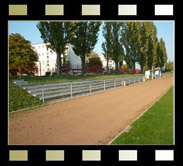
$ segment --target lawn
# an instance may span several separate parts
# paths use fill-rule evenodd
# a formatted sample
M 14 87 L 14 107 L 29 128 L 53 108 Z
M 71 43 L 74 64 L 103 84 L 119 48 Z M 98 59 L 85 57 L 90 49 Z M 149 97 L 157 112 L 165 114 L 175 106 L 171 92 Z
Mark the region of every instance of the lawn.
M 41 101 L 37 98 L 28 93 L 27 91 L 19 87 L 10 87 L 9 90 L 9 111 L 12 111 L 25 108 L 31 107 L 39 105 L 43 104 L 42 103 L 42 101 Z
M 119 137 L 112 142 L 112 144 L 173 144 L 173 86 L 169 91 L 146 112 L 136 121 L 130 125 L 133 127 L 127 132 L 122 133 Z
M 142 76 L 145 74 L 110 74 L 108 75 L 64 75 L 48 77 L 35 77 L 23 78 L 24 80 L 29 82 L 30 84 L 35 83 L 46 83 L 53 82 L 70 81 L 81 80 L 96 79 L 100 79 L 109 78 L 120 77 L 137 76 L 143 75 Z M 10 78 L 10 81 L 15 79 Z M 18 78 L 16 79 L 20 79 L 22 78 Z

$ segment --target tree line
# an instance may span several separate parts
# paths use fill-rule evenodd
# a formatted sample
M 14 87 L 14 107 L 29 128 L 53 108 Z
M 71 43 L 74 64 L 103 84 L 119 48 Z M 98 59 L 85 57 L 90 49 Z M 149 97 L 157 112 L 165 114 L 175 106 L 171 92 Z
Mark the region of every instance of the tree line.
M 96 22 L 90 21 L 56 22 L 47 21 L 45 22 L 38 22 L 37 27 L 41 33 L 41 37 L 48 48 L 49 48 L 56 52 L 57 56 L 57 75 L 61 75 L 62 68 L 61 70 L 62 65 L 61 54 L 65 57 L 66 47 L 68 43 L 72 44 L 75 54 L 81 58 L 82 68 L 82 74 L 86 73 L 85 69 L 86 61 L 86 55 L 92 52 L 98 40 L 99 32 L 101 27 L 104 40 L 101 46 L 105 57 L 107 62 L 107 74 L 109 69 L 108 63 L 111 58 L 115 63 L 115 69 L 117 73 L 119 68 L 123 63 L 123 59 L 127 65 L 127 69 L 132 66 L 135 73 L 135 63 L 138 62 L 141 67 L 142 72 L 145 66 L 150 70 L 152 66 L 157 67 L 161 67 L 165 65 L 167 61 L 167 55 L 166 50 L 165 43 L 161 37 L 160 42 L 157 37 L 157 31 L 156 27 L 153 22 L 102 22 Z M 17 65 L 21 68 L 20 60 L 15 60 L 15 53 L 19 54 L 21 53 L 13 50 L 17 44 L 15 39 L 11 35 L 10 42 L 10 57 L 10 61 L 14 62 L 18 61 Z M 33 62 L 38 59 L 37 55 L 30 57 L 34 57 Z M 34 65 L 31 64 L 27 64 L 27 69 Z M 35 54 L 28 49 L 30 54 L 34 55 Z M 20 36 L 15 36 L 18 37 L 20 40 Z M 29 45 L 28 41 L 26 41 Z M 13 63 L 12 66 L 13 69 Z
M 108 63 L 109 59 L 110 59 L 114 60 L 116 69 L 117 72 L 118 70 L 118 64 L 122 64 L 122 63 L 124 59 L 127 65 L 127 71 L 129 67 L 129 66 L 133 66 L 134 71 L 135 73 L 135 63 L 137 62 L 139 63 L 141 68 L 141 72 L 143 72 L 144 67 L 147 66 L 148 70 L 152 68 L 152 66 L 157 67 L 162 67 L 166 64 L 167 60 L 167 55 L 166 50 L 165 43 L 161 37 L 160 41 L 158 41 L 157 35 L 157 31 L 156 27 L 153 22 L 104 22 L 103 31 L 103 35 L 105 39 L 105 40 L 102 44 L 103 51 L 107 61 L 107 72 L 108 70 Z
M 115 64 L 115 69 L 118 73 L 118 64 L 122 65 L 124 59 L 127 65 L 127 71 L 129 66 L 133 66 L 134 71 L 135 73 L 135 63 L 138 62 L 141 67 L 141 71 L 143 71 L 145 65 L 150 70 L 152 66 L 157 67 L 162 67 L 166 64 L 167 60 L 167 55 L 166 50 L 165 43 L 162 38 L 158 41 L 157 35 L 157 31 L 156 27 L 153 22 L 104 22 L 102 29 L 103 36 L 105 40 L 102 44 L 102 49 L 105 57 L 107 61 L 107 74 L 109 69 L 108 64 L 110 59 L 114 60 Z M 48 42 L 51 44 L 47 46 L 50 47 L 57 53 L 57 63 L 58 69 L 57 74 L 60 75 L 61 73 L 61 62 L 60 58 L 62 53 L 64 55 L 67 42 L 68 43 L 72 43 L 75 54 L 81 57 L 82 67 L 82 72 L 85 73 L 86 55 L 90 53 L 94 48 L 97 42 L 100 28 L 102 22 L 88 22 L 84 21 L 82 22 L 40 22 L 37 26 L 41 33 L 41 37 L 43 38 L 44 42 Z

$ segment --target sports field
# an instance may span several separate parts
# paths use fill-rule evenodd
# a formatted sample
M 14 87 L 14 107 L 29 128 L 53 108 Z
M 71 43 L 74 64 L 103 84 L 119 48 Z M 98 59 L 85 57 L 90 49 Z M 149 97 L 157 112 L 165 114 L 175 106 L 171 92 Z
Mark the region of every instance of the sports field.
M 20 112 L 9 115 L 9 144 L 12 145 L 39 145 L 61 145 L 65 144 L 72 145 L 81 144 L 79 145 L 96 144 L 107 144 L 117 135 L 130 124 L 153 103 L 169 89 L 173 86 L 173 77 L 167 77 L 162 79 L 149 81 L 142 83 L 112 90 L 79 98 L 45 106 L 34 110 Z

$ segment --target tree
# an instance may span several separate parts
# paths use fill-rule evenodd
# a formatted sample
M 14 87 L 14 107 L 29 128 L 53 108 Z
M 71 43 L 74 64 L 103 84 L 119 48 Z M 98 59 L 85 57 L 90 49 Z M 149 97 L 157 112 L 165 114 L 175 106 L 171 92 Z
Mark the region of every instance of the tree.
M 133 71 L 135 74 L 135 63 L 137 62 L 140 50 L 139 41 L 138 42 L 139 38 L 138 33 L 139 33 L 140 23 L 132 22 L 127 22 L 123 25 L 122 36 L 121 40 L 125 48 L 125 60 L 128 66 L 132 63 L 133 67 Z
M 155 25 L 153 25 L 153 34 L 152 39 L 153 43 L 153 47 L 152 51 L 153 55 L 153 65 L 154 67 L 158 67 L 159 63 L 158 51 L 158 47 L 159 43 L 157 37 L 157 29 Z
M 154 23 L 152 22 L 145 22 L 144 25 L 146 33 L 147 41 L 147 49 L 146 58 L 146 62 L 145 66 L 147 66 L 149 70 L 151 70 L 153 63 L 153 29 Z
M 98 34 L 101 23 L 102 22 L 75 22 L 74 27 L 74 36 L 71 42 L 73 46 L 73 51 L 74 49 L 75 54 L 81 57 L 82 67 L 82 73 L 85 74 L 86 72 L 85 66 L 86 60 L 86 55 L 90 53 L 94 48 L 94 47 L 97 42 L 98 38 Z
M 60 75 L 62 70 L 61 69 L 61 54 L 63 55 L 64 59 L 66 59 L 65 56 L 66 45 L 68 44 L 72 37 L 73 33 L 73 24 L 70 22 L 51 22 L 45 21 L 47 22 L 40 22 L 37 24 L 37 28 L 38 28 L 41 34 L 41 37 L 46 44 L 47 48 L 49 48 L 56 52 L 57 56 L 57 75 Z
M 20 34 L 16 33 L 17 34 L 13 34 L 9 35 L 9 72 L 15 77 L 17 76 L 17 72 L 21 73 L 21 77 L 23 73 L 30 75 L 34 73 L 36 71 L 37 67 L 35 62 L 39 61 L 38 60 L 38 56 L 36 52 L 33 49 L 30 43 L 30 41 L 24 39 Z
M 98 54 L 93 52 L 89 54 L 88 63 L 89 66 L 101 66 L 102 68 L 102 64 L 103 65 L 101 60 Z
M 143 23 L 139 23 L 137 26 L 138 30 L 137 28 L 137 34 L 139 39 L 138 40 L 138 61 L 140 65 L 141 69 L 141 73 L 143 73 L 144 66 L 145 66 L 147 62 L 146 63 L 147 58 L 146 60 L 148 49 L 148 36 L 149 36 L 147 28 L 146 30 L 147 25 L 145 25 L 150 23 L 147 22 L 141 22 Z
M 121 32 L 120 34 L 121 38 L 120 40 L 122 44 L 122 46 L 124 49 L 124 56 L 123 56 L 127 66 L 127 72 L 129 72 L 129 68 L 131 64 L 131 54 L 130 41 L 130 37 L 129 24 L 126 22 L 125 22 L 121 24 L 122 26 Z
M 160 48 L 162 52 L 161 53 L 161 59 L 164 61 L 161 63 L 161 67 L 165 65 L 166 65 L 167 61 L 167 54 L 164 40 L 161 38 L 160 39 Z
M 166 69 L 167 68 L 171 71 L 175 70 L 174 69 L 174 62 L 172 61 L 168 61 L 165 65 Z
M 115 64 L 115 69 L 117 73 L 118 71 L 118 63 L 119 61 L 123 61 L 123 57 L 124 51 L 122 46 L 120 42 L 120 35 L 121 27 L 121 23 L 116 22 L 112 22 L 112 35 L 111 40 L 112 38 L 111 42 L 112 40 L 112 60 L 114 60 Z
M 110 58 L 111 58 L 112 54 L 112 39 L 111 41 L 112 35 L 112 23 L 110 22 L 105 22 L 103 28 L 103 35 L 105 40 L 102 44 L 102 48 L 104 53 L 104 57 L 106 58 L 107 64 L 107 75 L 109 71 L 108 63 Z

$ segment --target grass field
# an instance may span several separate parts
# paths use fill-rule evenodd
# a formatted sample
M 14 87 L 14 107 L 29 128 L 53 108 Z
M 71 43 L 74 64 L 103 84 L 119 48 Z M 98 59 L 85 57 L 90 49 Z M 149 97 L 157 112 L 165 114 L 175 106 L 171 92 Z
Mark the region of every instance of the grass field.
M 47 83 L 52 82 L 69 81 L 82 80 L 95 79 L 112 78 L 117 77 L 121 77 L 134 76 L 145 75 L 143 74 L 111 74 L 107 75 L 64 75 L 49 77 L 35 77 L 23 78 L 24 80 L 29 82 L 30 84 L 35 83 Z M 10 78 L 10 83 L 11 81 L 12 80 L 14 80 Z M 17 79 L 22 79 L 20 78 L 14 78 Z
M 42 101 L 41 101 L 37 98 L 28 93 L 27 91 L 19 87 L 10 87 L 9 90 L 9 111 L 12 111 L 25 108 L 31 107 L 39 105 L 43 104 L 42 103 Z
M 112 142 L 112 144 L 173 144 L 173 87 L 158 101 L 146 112 L 136 121 L 130 125 L 133 127 L 127 132 L 122 133 L 119 137 Z

